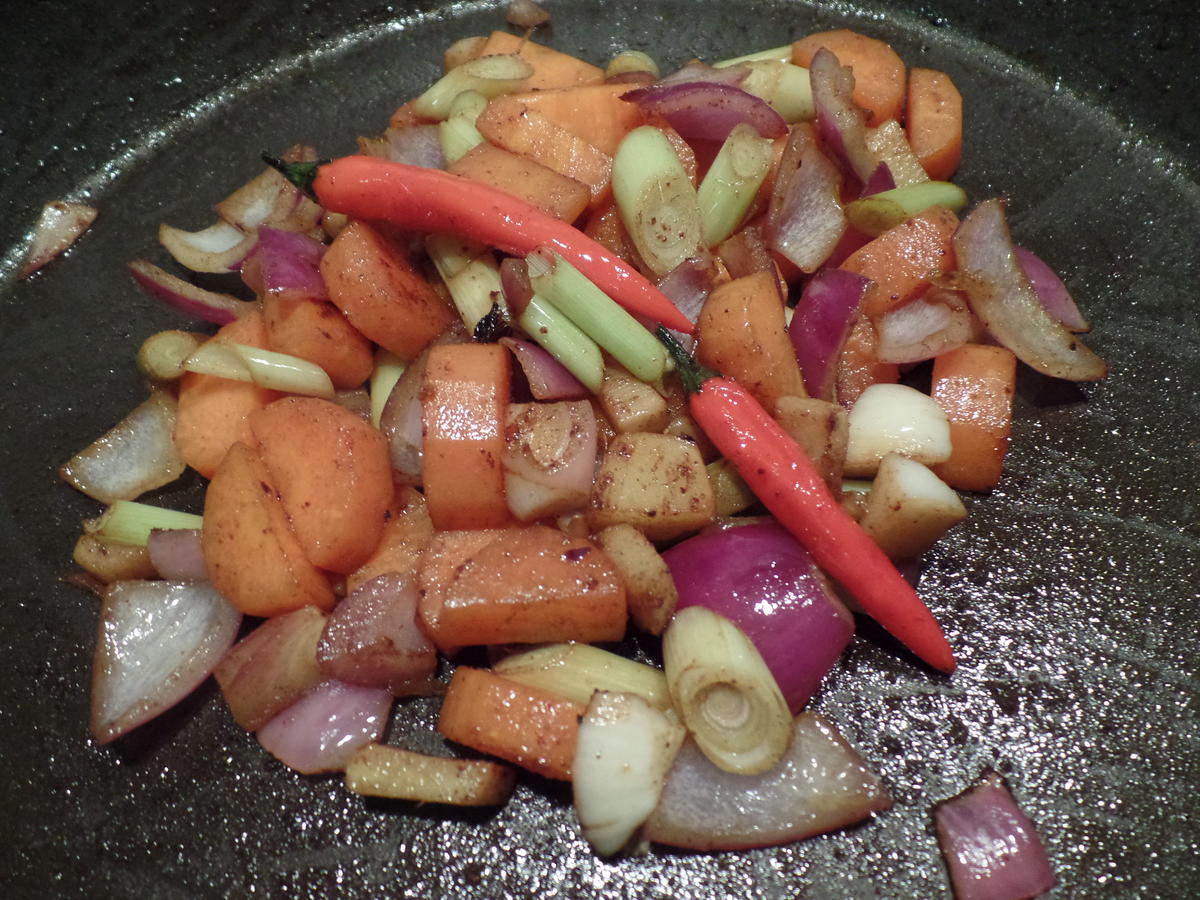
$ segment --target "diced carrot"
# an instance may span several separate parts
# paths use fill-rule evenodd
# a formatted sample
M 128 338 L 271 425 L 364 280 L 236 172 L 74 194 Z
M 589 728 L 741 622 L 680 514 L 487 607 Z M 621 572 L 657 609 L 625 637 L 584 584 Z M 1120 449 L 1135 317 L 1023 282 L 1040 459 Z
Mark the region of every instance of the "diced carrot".
M 794 349 L 785 329 L 784 309 L 774 272 L 761 271 L 728 282 L 717 287 L 710 293 L 697 320 L 697 358 L 703 364 L 737 380 L 767 409 L 773 409 L 777 401 L 783 396 L 806 396 L 803 379 Z
M 1008 445 L 1016 374 L 1016 359 L 1012 352 L 1003 347 L 978 344 L 966 344 L 935 357 L 932 376 L 931 395 L 945 411 L 949 420 L 952 450 L 950 459 L 931 468 L 941 479 L 956 489 L 976 491 L 991 491 L 999 481 Z
M 263 461 L 279 494 L 299 543 L 308 559 L 316 566 L 341 573 L 353 571 L 367 559 L 378 545 L 383 529 L 385 512 L 393 494 L 389 451 L 383 434 L 346 408 L 326 400 L 309 397 L 289 397 L 277 401 L 251 415 L 250 426 Z
M 186 463 L 205 477 L 211 478 L 230 446 L 237 441 L 251 442 L 247 416 L 281 396 L 278 392 L 262 388 L 252 383 L 188 372 L 180 379 L 174 441 Z M 215 337 L 268 350 L 268 337 L 263 314 L 255 310 L 219 328 Z
M 346 576 L 346 590 L 348 594 L 368 581 L 385 574 L 394 573 L 403 574 L 415 570 L 420 562 L 422 554 L 434 534 L 422 494 L 412 486 L 398 485 L 393 500 L 385 513 L 383 532 L 374 552 L 360 567 Z
M 573 223 L 587 208 L 592 198 L 589 188 L 572 178 L 555 171 L 526 156 L 516 154 L 485 141 L 472 149 L 449 166 L 448 171 L 503 190 L 527 201 L 564 222 Z
M 551 89 L 602 83 L 605 77 L 602 69 L 575 57 L 536 43 L 524 37 L 497 31 L 490 34 L 479 55 L 517 54 L 533 67 L 533 75 L 523 83 L 523 89 Z
M 575 640 L 588 642 L 615 641 L 624 637 L 627 615 L 624 584 L 607 555 L 585 538 L 570 538 L 555 528 L 536 525 L 506 529 L 454 570 L 451 578 L 441 586 L 441 605 L 436 627 L 438 644 L 464 646 L 481 644 L 528 643 Z
M 553 90 L 541 90 L 518 93 L 512 96 L 529 110 L 537 112 L 610 156 L 614 154 L 623 137 L 644 122 L 644 115 L 638 105 L 620 98 L 637 85 L 627 83 L 587 85 Z
M 570 780 L 578 733 L 578 722 L 586 710 L 584 706 L 546 691 L 516 682 L 486 670 L 460 666 L 455 671 L 444 698 L 437 728 L 446 738 L 481 752 L 499 757 L 548 778 Z
M 502 533 L 502 529 L 477 529 L 473 530 L 434 532 L 422 555 L 418 565 L 418 578 L 420 589 L 418 615 L 426 632 L 442 652 L 448 655 L 459 649 L 459 645 L 438 643 L 441 609 L 446 587 L 452 582 L 458 569 L 468 563 L 476 553 L 480 551 Z
M 211 581 L 226 599 L 248 615 L 270 616 L 311 605 L 326 609 L 332 607 L 335 597 L 325 576 L 307 559 L 294 533 L 274 482 L 256 451 L 239 441 L 231 447 L 213 476 L 205 496 L 202 546 Z
M 361 221 L 353 221 L 340 232 L 322 259 L 320 267 L 332 300 L 361 334 L 384 347 L 406 361 L 412 360 L 427 344 L 444 331 L 457 315 L 452 303 L 437 294 L 417 270 L 400 245 L 379 230 Z
M 958 167 L 961 158 L 963 126 L 962 97 L 949 75 L 939 71 L 915 67 L 910 73 L 905 127 L 912 150 L 931 179 L 948 180 Z
M 958 217 L 945 207 L 934 207 L 889 229 L 853 253 L 841 264 L 840 268 L 863 275 L 873 281 L 864 298 L 863 310 L 869 317 L 876 317 L 906 302 L 928 287 L 934 277 L 943 272 L 952 271 L 956 266 L 952 238 L 958 224 Z
M 431 348 L 421 390 L 424 439 L 422 477 L 427 505 L 434 527 L 440 530 L 487 528 L 507 524 L 511 519 L 506 500 L 502 462 L 505 444 L 505 417 L 510 391 L 511 367 L 509 351 L 497 344 L 446 344 Z
M 509 95 L 503 95 L 490 101 L 476 121 L 477 128 L 486 139 L 507 150 L 530 158 L 562 175 L 575 179 L 588 187 L 594 205 L 599 205 L 610 194 L 612 157 L 558 125 L 541 113 L 527 109 L 523 103 Z
M 390 128 L 403 128 L 422 124 L 426 124 L 432 121 L 416 113 L 413 108 L 413 101 L 408 101 L 396 109 L 392 114 L 389 121 Z
M 860 315 L 856 320 L 844 344 L 839 358 L 835 394 L 837 402 L 847 408 L 851 407 L 866 388 L 875 383 L 897 383 L 899 379 L 899 366 L 881 362 L 878 357 L 879 341 L 877 331 L 867 316 Z
M 900 119 L 905 99 L 906 71 L 903 61 L 887 43 L 846 29 L 810 34 L 792 44 L 792 63 L 808 68 L 818 50 L 824 47 L 833 53 L 842 65 L 852 68 L 855 82 L 852 100 L 868 112 L 867 125 L 873 127 L 888 119 Z
M 351 325 L 344 314 L 331 303 L 281 297 L 267 294 L 262 299 L 270 349 L 299 357 L 321 366 L 327 372 L 336 389 L 347 390 L 360 386 L 370 376 L 373 366 L 373 349 L 371 343 Z

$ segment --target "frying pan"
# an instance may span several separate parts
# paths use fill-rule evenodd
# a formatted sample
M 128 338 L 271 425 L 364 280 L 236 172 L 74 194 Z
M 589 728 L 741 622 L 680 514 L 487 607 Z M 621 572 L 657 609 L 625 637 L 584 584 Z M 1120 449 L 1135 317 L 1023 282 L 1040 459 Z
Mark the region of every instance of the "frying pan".
M 848 24 L 893 42 L 907 62 L 950 71 L 967 99 L 968 121 L 961 183 L 975 199 L 1006 193 L 1016 234 L 1062 272 L 1096 325 L 1090 341 L 1112 364 L 1107 382 L 1078 388 L 1027 375 L 1020 384 L 1013 450 L 1003 483 L 927 559 L 921 586 L 959 650 L 961 669 L 948 680 L 919 667 L 865 628 L 815 701 L 889 784 L 896 807 L 863 825 L 784 848 L 711 856 L 663 851 L 604 862 L 579 839 L 563 787 L 529 779 L 502 811 L 456 813 L 350 798 L 336 780 L 287 773 L 232 724 L 211 684 L 117 746 L 98 749 L 85 735 L 96 602 L 60 582 L 79 523 L 97 507 L 55 480 L 54 468 L 143 398 L 131 358 L 137 341 L 180 320 L 135 293 L 121 267 L 130 257 L 153 255 L 156 223 L 203 227 L 211 204 L 258 170 L 257 151 L 306 140 L 333 154 L 350 150 L 354 134 L 381 131 L 390 109 L 436 75 L 442 48 L 455 38 L 503 26 L 495 3 L 209 1 L 203 4 L 42 0 L 9 8 L 3 37 L 0 215 L 3 296 L 0 471 L 4 678 L 0 680 L 0 867 L 4 897 L 688 897 L 929 898 L 949 895 L 931 828 L 930 805 L 960 791 L 990 765 L 1004 774 L 1041 831 L 1060 879 L 1056 897 L 1186 898 L 1200 890 L 1195 789 L 1200 778 L 1196 677 L 1200 523 L 1200 355 L 1195 304 L 1200 203 L 1195 105 L 1197 31 L 1187 2 L 1054 2 L 923 0 L 905 3 L 548 1 L 555 19 L 542 40 L 600 62 L 627 44 L 649 48 L 667 65 L 773 46 L 809 31 Z M 58 197 L 90 198 L 101 209 L 97 225 L 69 254 L 26 283 L 11 276 L 38 207 Z M 435 751 L 432 706 L 404 704 L 390 736 Z M 196 509 L 200 485 L 190 478 L 154 496 L 161 504 Z

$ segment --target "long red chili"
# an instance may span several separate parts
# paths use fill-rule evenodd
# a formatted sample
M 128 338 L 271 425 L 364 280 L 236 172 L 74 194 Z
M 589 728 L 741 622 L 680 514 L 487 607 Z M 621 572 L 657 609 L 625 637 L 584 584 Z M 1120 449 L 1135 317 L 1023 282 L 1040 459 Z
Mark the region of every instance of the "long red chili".
M 513 255 L 524 255 L 543 245 L 549 245 L 630 313 L 680 332 L 691 333 L 694 325 L 652 283 L 615 254 L 570 225 L 552 217 L 525 201 L 487 185 L 442 171 L 365 156 L 353 156 L 316 163 L 284 163 L 264 155 L 264 159 L 331 211 L 423 232 L 446 232 L 465 236 Z
M 702 370 L 663 328 L 657 332 L 675 358 L 688 391 L 691 416 L 772 514 L 809 552 L 818 566 L 848 590 L 862 609 L 926 663 L 946 673 L 954 671 L 956 660 L 939 624 L 908 582 L 833 496 L 815 467 L 789 434 L 766 412 L 755 398 L 735 382 Z

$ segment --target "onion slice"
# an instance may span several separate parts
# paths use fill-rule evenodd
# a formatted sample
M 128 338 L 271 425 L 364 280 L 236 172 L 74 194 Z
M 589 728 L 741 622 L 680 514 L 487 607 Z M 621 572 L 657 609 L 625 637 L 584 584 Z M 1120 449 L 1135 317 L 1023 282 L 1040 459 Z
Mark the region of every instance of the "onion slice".
M 832 400 L 841 350 L 851 330 L 871 281 L 863 276 L 839 269 L 825 269 L 820 271 L 806 284 L 788 327 L 788 331 L 801 368 L 806 388 L 810 396 L 825 400 Z
M 322 301 L 329 299 L 328 290 L 318 267 L 327 247 L 322 242 L 300 233 L 262 226 L 258 230 L 258 242 L 241 268 L 241 275 L 246 284 L 260 296 L 268 294 L 287 299 Z
M 1043 894 L 1055 885 L 1056 879 L 1034 825 L 1019 807 L 1001 778 L 993 772 L 986 774 L 979 784 L 937 807 L 934 814 L 940 847 L 947 865 L 957 900 L 1022 900 Z
M 814 272 L 828 259 L 846 231 L 847 219 L 839 198 L 842 178 L 838 169 L 812 141 L 800 153 L 799 169 L 789 177 L 776 217 L 771 221 L 770 236 L 771 246 L 805 273 Z
M 1032 251 L 1018 245 L 1013 245 L 1020 266 L 1043 305 L 1052 317 L 1063 324 L 1072 332 L 1086 332 L 1090 330 L 1090 325 L 1079 309 L 1067 288 L 1054 270 Z
M 900 364 L 913 363 L 929 359 L 960 346 L 970 340 L 975 327 L 974 318 L 961 295 L 956 292 L 933 289 L 920 298 L 887 312 L 876 321 L 879 343 L 877 355 L 880 362 Z
M 709 762 L 691 740 L 684 743 L 668 776 L 659 805 L 645 823 L 644 834 L 653 842 L 696 850 L 732 850 L 779 845 L 849 825 L 892 805 L 878 778 L 826 719 L 807 711 L 793 721 L 789 751 L 775 767 L 759 776 L 742 776 L 724 772 Z
M 221 294 L 201 289 L 179 278 L 144 260 L 134 260 L 126 265 L 139 286 L 154 298 L 191 317 L 221 325 L 232 321 L 255 307 L 229 294 Z
M 26 260 L 18 272 L 18 278 L 25 279 L 66 250 L 91 226 L 97 215 L 97 209 L 87 205 L 64 201 L 54 201 L 44 206 L 34 230 Z
M 336 681 L 326 681 L 264 725 L 256 734 L 259 743 L 270 753 L 293 770 L 306 774 L 343 770 L 359 748 L 378 741 L 386 724 L 393 698 L 387 689 L 351 685 Z
M 827 148 L 864 184 L 869 182 L 879 163 L 867 145 L 865 111 L 855 105 L 852 98 L 855 83 L 852 70 L 840 64 L 836 56 L 826 48 L 821 48 L 813 57 L 810 67 L 810 74 L 819 132 Z
M 208 581 L 209 576 L 201 544 L 201 529 L 152 529 L 145 545 L 152 564 L 162 578 L 174 581 Z
M 773 140 L 788 133 L 787 123 L 767 102 L 731 84 L 712 81 L 693 81 L 680 83 L 658 84 L 626 92 L 622 99 L 635 103 L 645 111 L 659 114 L 687 141 L 724 141 L 737 124 L 744 123 L 755 129 L 759 136 Z
M 129 581 L 112 584 L 103 596 L 92 686 L 91 730 L 98 743 L 108 743 L 168 709 L 196 688 L 211 672 L 234 641 L 242 615 L 207 583 L 156 581 Z
M 557 360 L 541 347 L 531 342 L 509 337 L 501 338 L 500 343 L 510 350 L 526 376 L 532 396 L 539 401 L 574 400 L 587 398 L 590 394 L 587 388 Z
M 1002 202 L 998 198 L 981 202 L 963 221 L 953 239 L 959 270 L 957 282 L 965 291 L 971 308 L 991 334 L 1021 360 L 1043 374 L 1072 381 L 1096 381 L 1106 376 L 1106 364 L 1063 324 L 1050 316 L 1021 267 L 1009 233 Z
M 248 234 L 231 224 L 220 220 L 210 226 L 197 232 L 187 232 L 163 223 L 159 229 L 159 241 L 175 260 L 192 271 L 204 273 L 225 273 L 238 270 L 257 242 L 257 235 L 253 232 Z

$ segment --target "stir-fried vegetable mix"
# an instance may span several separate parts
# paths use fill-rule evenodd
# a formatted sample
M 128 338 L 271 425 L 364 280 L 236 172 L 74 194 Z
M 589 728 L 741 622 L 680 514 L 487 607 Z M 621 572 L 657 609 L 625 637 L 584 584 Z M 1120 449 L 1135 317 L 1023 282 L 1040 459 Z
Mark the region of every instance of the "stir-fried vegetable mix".
M 150 399 L 61 469 L 68 482 L 109 507 L 85 526 L 75 558 L 103 599 L 91 731 L 106 743 L 155 716 L 214 673 L 234 719 L 286 765 L 302 772 L 344 771 L 351 792 L 446 804 L 503 804 L 519 768 L 572 782 L 581 831 L 601 854 L 617 853 L 637 837 L 700 850 L 768 845 L 843 826 L 889 807 L 887 790 L 829 722 L 803 708 L 854 633 L 852 609 L 875 619 L 927 666 L 953 673 L 953 642 L 896 565 L 918 557 L 967 513 L 956 491 L 990 491 L 1002 476 L 1018 360 L 1056 378 L 1099 379 L 1105 368 L 1077 336 L 1087 326 L 1054 272 L 1010 237 L 1001 200 L 975 204 L 950 181 L 961 155 L 963 104 L 949 74 L 906 67 L 886 43 L 838 30 L 710 66 L 696 60 L 664 78 L 645 52 L 623 52 L 606 70 L 507 32 L 462 40 L 448 49 L 446 76 L 397 110 L 383 136 L 360 139 L 360 154 L 331 160 L 295 147 L 217 205 L 218 223 L 194 234 L 163 225 L 161 243 L 185 270 L 239 273 L 255 300 L 208 292 L 141 259 L 129 267 L 142 287 L 217 332 L 168 331 L 146 339 L 137 362 L 152 384 Z M 426 756 L 381 740 L 394 697 L 441 695 L 440 732 L 474 761 Z M 136 502 L 188 468 L 210 479 L 201 518 Z M 662 638 L 661 664 L 607 650 L 637 630 Z M 912 370 L 931 373 L 928 394 L 909 386 Z

